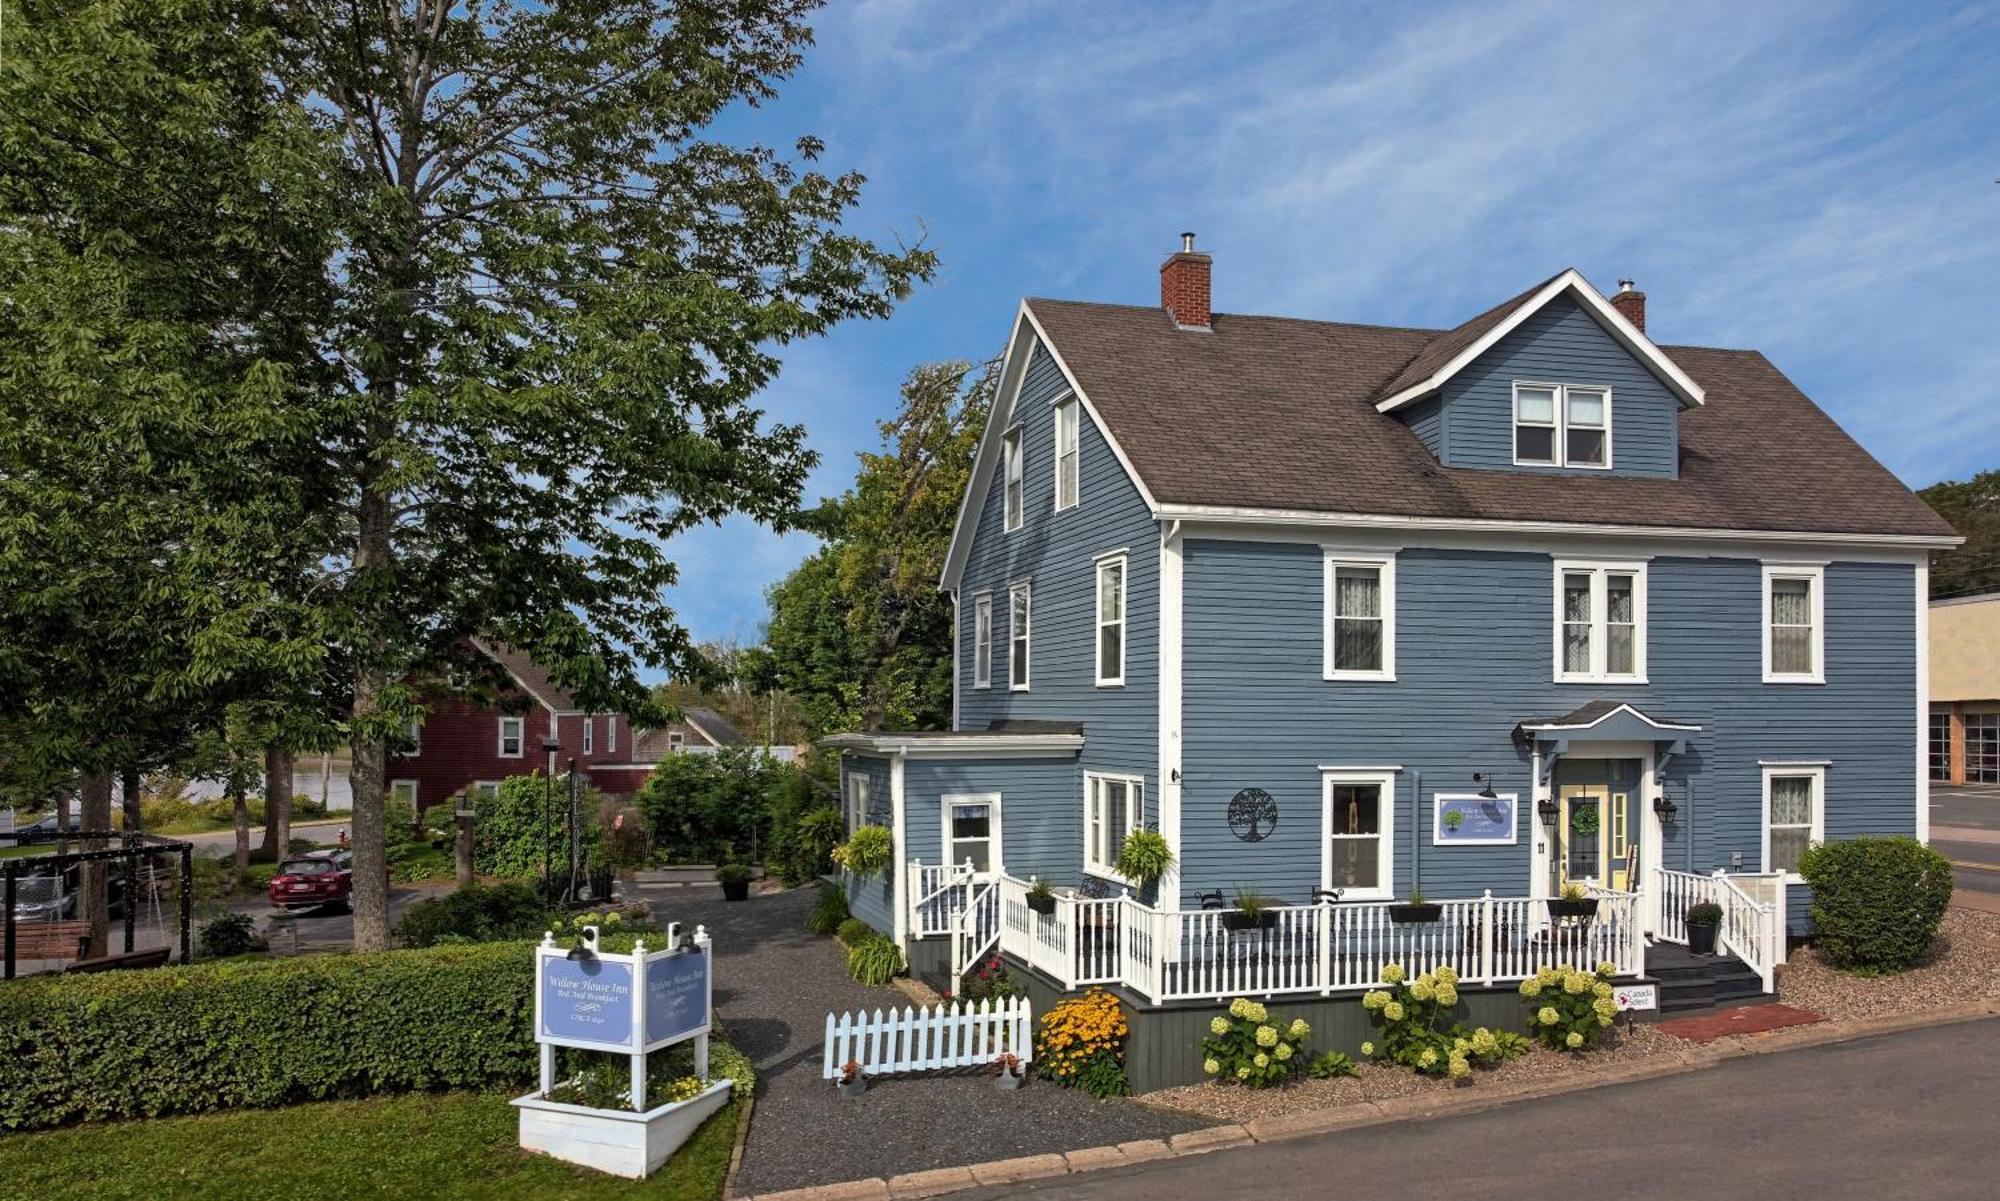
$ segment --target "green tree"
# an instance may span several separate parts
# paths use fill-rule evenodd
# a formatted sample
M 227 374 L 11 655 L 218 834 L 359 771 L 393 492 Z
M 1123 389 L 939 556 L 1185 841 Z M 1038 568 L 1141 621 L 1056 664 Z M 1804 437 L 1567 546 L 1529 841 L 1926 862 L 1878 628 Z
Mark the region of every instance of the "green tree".
M 1932 553 L 1930 584 L 1931 594 L 1936 599 L 2000 591 L 2000 469 L 1980 472 L 1968 481 L 1944 481 L 1921 490 L 1917 493 L 1967 541 L 1955 549 Z
M 829 543 L 772 589 L 767 645 L 780 684 L 802 705 L 815 736 L 841 729 L 946 728 L 951 717 L 952 604 L 937 586 L 997 379 L 997 361 L 980 368 L 958 361 L 920 365 L 903 384 L 899 416 L 881 425 L 881 450 L 863 455 L 855 486 L 814 515 Z
M 792 520 L 811 460 L 798 427 L 770 424 L 751 401 L 779 370 L 775 349 L 854 317 L 883 317 L 934 264 L 926 249 L 885 249 L 839 230 L 859 196 L 860 176 L 813 169 L 821 143 L 803 136 L 789 155 L 705 136 L 723 110 L 770 100 L 809 44 L 809 0 L 589 0 L 542 6 L 414 0 L 370 5 L 314 0 L 293 6 L 294 98 L 342 139 L 332 171 L 348 190 L 339 249 L 329 268 L 338 318 L 324 343 L 331 372 L 323 469 L 342 489 L 345 539 L 331 548 L 324 603 L 354 661 L 350 706 L 358 948 L 387 944 L 381 877 L 384 741 L 411 712 L 410 680 L 430 675 L 471 633 L 488 633 L 532 653 L 587 709 L 650 712 L 634 658 L 671 669 L 688 647 L 661 595 L 677 578 L 661 544 L 688 527 L 741 512 L 780 528 Z

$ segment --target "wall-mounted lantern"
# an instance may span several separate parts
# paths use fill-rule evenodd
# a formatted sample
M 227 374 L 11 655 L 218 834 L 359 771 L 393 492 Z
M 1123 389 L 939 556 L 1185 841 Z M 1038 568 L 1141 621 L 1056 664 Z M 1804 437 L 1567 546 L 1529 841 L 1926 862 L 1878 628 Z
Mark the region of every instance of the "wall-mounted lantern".
M 1537 803 L 1537 812 L 1542 821 L 1547 824 L 1554 825 L 1560 811 L 1558 803 L 1553 797 L 1543 796 Z
M 1663 794 L 1656 797 L 1653 802 L 1653 810 L 1663 824 L 1671 823 L 1674 819 L 1679 807 L 1670 799 Z

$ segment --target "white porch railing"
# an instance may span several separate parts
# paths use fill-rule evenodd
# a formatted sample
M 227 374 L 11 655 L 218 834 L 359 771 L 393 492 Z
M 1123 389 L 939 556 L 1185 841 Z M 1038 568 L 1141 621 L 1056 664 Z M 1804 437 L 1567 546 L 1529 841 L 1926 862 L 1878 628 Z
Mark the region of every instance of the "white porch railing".
M 969 859 L 963 864 L 925 865 L 914 859 L 910 863 L 911 930 L 916 937 L 942 936 L 953 933 L 953 916 L 967 906 L 975 869 Z
M 1665 941 L 1687 944 L 1686 914 L 1694 905 L 1705 902 L 1715 903 L 1723 909 L 1717 944 L 1757 972 L 1767 993 L 1775 991 L 1775 968 L 1784 962 L 1786 951 L 1785 881 L 1781 873 L 1729 874 L 1719 870 L 1710 875 L 1659 869 L 1655 874 L 1661 893 L 1658 937 Z
M 1028 883 L 1009 875 L 995 881 L 1000 950 L 1071 989 L 1096 984 L 1120 984 L 1154 1001 L 1346 991 L 1379 986 L 1381 966 L 1395 962 L 1416 973 L 1450 965 L 1467 984 L 1506 984 L 1526 978 L 1545 966 L 1573 966 L 1587 971 L 1608 960 L 1622 977 L 1644 974 L 1644 945 L 1635 893 L 1604 893 L 1594 920 L 1551 920 L 1543 899 L 1485 897 L 1446 902 L 1438 922 L 1398 923 L 1389 919 L 1390 902 L 1333 903 L 1272 910 L 1269 927 L 1231 930 L 1231 910 L 1156 910 L 1129 896 L 1105 899 L 1056 896 L 1050 913 L 1039 913 L 1028 904 Z
M 951 923 L 952 948 L 951 952 L 955 980 L 966 976 L 978 960 L 994 947 L 999 937 L 1000 898 L 997 882 L 988 881 L 978 883 L 971 888 L 965 907 L 954 914 Z

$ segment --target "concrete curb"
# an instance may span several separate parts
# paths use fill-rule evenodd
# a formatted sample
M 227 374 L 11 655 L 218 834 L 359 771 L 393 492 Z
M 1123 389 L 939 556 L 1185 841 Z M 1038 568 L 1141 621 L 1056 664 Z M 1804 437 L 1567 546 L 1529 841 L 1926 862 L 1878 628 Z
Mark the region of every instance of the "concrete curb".
M 1918 1012 L 1820 1023 L 1734 1037 L 1745 1040 L 1732 1045 L 1691 1045 L 1688 1050 L 1618 1064 L 1588 1065 L 1574 1075 L 1505 1086 L 1436 1091 L 1210 1127 L 1175 1135 L 1166 1141 L 1150 1140 L 950 1168 L 763 1194 L 739 1201 L 854 1201 L 930 1197 L 982 1186 L 1128 1166 L 1149 1161 L 1185 1157 L 1233 1147 L 1311 1137 L 1396 1122 L 1458 1116 L 1522 1101 L 1668 1077 L 1709 1069 L 1731 1060 L 1858 1040 L 1933 1026 L 1969 1022 L 2000 1015 L 2000 996 Z

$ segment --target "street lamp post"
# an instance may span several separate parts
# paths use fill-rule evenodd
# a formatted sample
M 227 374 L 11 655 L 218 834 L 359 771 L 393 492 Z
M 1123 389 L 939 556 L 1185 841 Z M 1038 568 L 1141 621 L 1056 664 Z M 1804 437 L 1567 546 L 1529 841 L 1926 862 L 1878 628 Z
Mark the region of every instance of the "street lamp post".
M 553 889 L 551 841 L 551 824 L 553 800 L 553 780 L 557 754 L 561 749 L 561 741 L 552 735 L 544 739 L 543 748 L 547 757 L 543 816 L 544 884 L 545 904 L 552 909 L 554 904 Z

